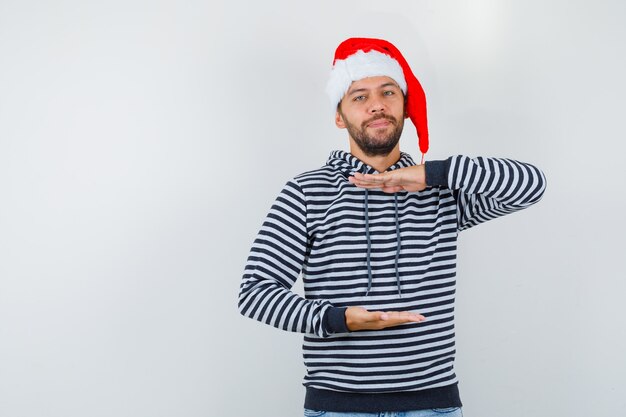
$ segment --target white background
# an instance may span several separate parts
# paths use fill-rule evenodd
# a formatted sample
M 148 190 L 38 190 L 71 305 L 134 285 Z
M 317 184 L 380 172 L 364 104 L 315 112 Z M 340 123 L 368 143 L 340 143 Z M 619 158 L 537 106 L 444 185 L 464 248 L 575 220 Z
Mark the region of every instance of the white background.
M 624 155 L 626 6 L 623 1 L 508 0 L 322 1 L 64 1 L 0 0 L 0 417 L 299 416 L 303 398 L 300 335 L 280 331 L 239 316 L 236 306 L 239 283 L 250 245 L 276 195 L 290 177 L 323 165 L 331 149 L 347 149 L 346 132 L 335 128 L 324 88 L 335 47 L 350 36 L 383 37 L 400 48 L 427 91 L 432 160 L 457 154 L 510 157 L 537 164 L 548 176 L 546 197 L 537 206 L 460 234 L 457 311 L 458 345 L 457 370 L 466 417 L 616 416 L 626 407 L 624 220 L 626 211 Z M 400 144 L 418 159 L 415 131 L 409 123 Z

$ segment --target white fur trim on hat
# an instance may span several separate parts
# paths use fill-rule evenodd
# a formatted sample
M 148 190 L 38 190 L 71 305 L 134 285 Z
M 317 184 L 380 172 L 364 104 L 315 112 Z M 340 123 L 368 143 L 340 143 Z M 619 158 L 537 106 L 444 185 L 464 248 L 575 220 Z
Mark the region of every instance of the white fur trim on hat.
M 376 76 L 387 76 L 395 80 L 405 95 L 407 86 L 402 69 L 398 62 L 389 56 L 380 52 L 373 50 L 366 53 L 360 50 L 343 60 L 336 60 L 335 64 L 332 70 L 327 84 L 326 91 L 330 99 L 334 111 L 341 100 L 353 82 L 364 78 Z

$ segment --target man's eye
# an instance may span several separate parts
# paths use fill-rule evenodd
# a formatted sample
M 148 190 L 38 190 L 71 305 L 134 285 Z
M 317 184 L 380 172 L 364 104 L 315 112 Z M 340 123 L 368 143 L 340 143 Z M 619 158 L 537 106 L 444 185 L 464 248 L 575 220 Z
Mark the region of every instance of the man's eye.
M 388 90 L 386 92 L 385 90 L 383 94 L 386 96 L 390 96 L 396 94 L 392 91 Z
M 353 101 L 361 101 L 365 99 L 365 96 L 363 95 L 359 95 L 361 96 L 357 96 L 353 98 Z

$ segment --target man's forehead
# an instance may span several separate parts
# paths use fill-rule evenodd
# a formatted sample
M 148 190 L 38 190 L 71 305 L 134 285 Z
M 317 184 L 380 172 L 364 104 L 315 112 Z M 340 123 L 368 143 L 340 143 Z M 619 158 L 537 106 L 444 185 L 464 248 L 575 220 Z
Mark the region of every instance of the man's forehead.
M 400 88 L 397 82 L 391 78 L 386 76 L 377 76 L 373 77 L 369 77 L 358 80 L 352 82 L 346 94 L 350 94 L 356 90 L 367 90 L 380 88 L 384 88 L 392 86 L 400 89 Z

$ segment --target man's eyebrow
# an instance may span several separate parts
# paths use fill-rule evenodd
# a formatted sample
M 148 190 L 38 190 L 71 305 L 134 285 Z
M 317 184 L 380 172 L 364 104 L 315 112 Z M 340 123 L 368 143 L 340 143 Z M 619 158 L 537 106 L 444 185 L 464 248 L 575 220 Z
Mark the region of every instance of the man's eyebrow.
M 355 93 L 365 92 L 369 91 L 369 89 L 363 88 L 357 88 L 359 89 L 349 90 L 347 94 L 347 95 L 351 95 Z
M 390 87 L 394 87 L 400 89 L 400 88 L 396 83 L 392 82 L 387 82 L 373 89 L 380 89 Z M 358 88 L 353 90 L 349 90 L 346 95 L 351 95 L 355 93 L 367 92 L 371 89 L 362 88 Z

